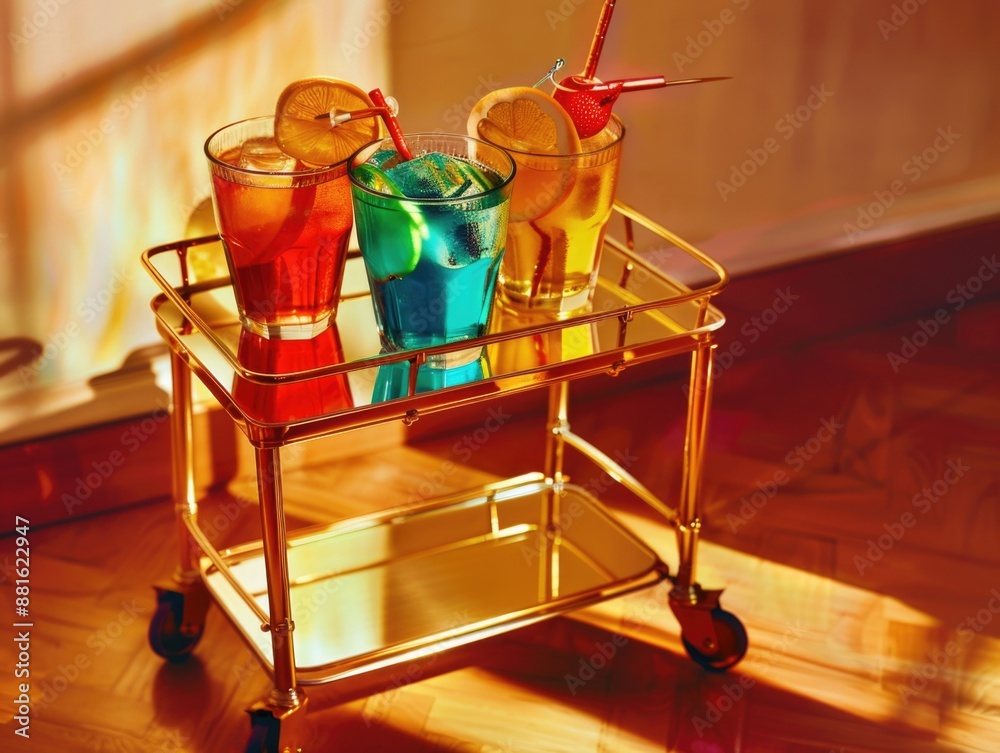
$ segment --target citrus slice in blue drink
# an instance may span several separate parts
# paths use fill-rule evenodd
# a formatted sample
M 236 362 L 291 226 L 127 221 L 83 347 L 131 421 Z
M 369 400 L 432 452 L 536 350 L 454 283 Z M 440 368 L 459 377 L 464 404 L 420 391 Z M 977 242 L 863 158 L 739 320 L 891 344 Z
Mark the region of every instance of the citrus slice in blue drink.
M 402 196 L 404 195 L 397 185 L 387 176 L 385 172 L 372 164 L 363 163 L 353 168 L 353 173 L 358 182 L 375 191 L 394 196 Z
M 357 149 L 381 137 L 382 121 L 377 117 L 369 117 L 346 121 L 335 126 L 327 116 L 332 112 L 354 111 L 373 107 L 372 102 L 367 92 L 348 82 L 328 77 L 314 77 L 293 82 L 281 92 L 275 110 L 275 140 L 283 152 L 312 165 L 332 165 L 344 161 Z
M 382 215 L 382 221 L 407 223 L 403 233 L 410 236 L 410 243 L 382 243 L 379 237 L 373 237 L 361 247 L 368 249 L 365 255 L 365 263 L 372 276 L 379 281 L 402 277 L 413 272 L 419 261 L 423 244 L 429 237 L 429 230 L 419 208 L 404 200 L 394 204 L 398 211 Z M 405 198 L 402 190 L 384 171 L 369 163 L 363 163 L 352 168 L 351 172 L 356 181 L 373 191 L 392 197 Z M 382 227 L 386 237 L 399 237 L 391 229 Z M 368 232 L 367 224 L 358 223 L 358 232 Z

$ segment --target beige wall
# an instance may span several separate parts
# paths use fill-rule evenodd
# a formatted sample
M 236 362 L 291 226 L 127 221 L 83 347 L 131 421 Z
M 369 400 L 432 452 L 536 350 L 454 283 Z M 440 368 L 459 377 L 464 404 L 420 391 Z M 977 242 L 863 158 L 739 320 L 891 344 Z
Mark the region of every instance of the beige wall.
M 72 413 L 77 403 L 59 404 L 38 388 L 82 384 L 82 400 L 90 396 L 90 377 L 118 370 L 158 340 L 148 306 L 154 287 L 137 264 L 141 250 L 183 236 L 189 213 L 209 193 L 201 146 L 211 129 L 238 118 L 269 111 L 284 84 L 306 75 L 332 75 L 398 96 L 406 130 L 462 130 L 470 106 L 489 88 L 536 82 L 559 55 L 569 60 L 565 73 L 582 69 L 602 0 L 174 0 L 40 3 L 14 0 L 0 11 L 0 133 L 6 146 L 0 167 L 0 412 L 0 429 L 38 425 L 40 411 Z M 670 78 L 731 74 L 733 81 L 624 96 L 616 109 L 629 126 L 620 197 L 711 252 L 735 271 L 850 244 L 842 228 L 895 183 L 903 190 L 859 242 L 1000 211 L 1000 112 L 996 86 L 1000 64 L 1000 2 L 993 0 L 619 0 L 598 74 L 608 78 L 662 73 Z M 736 190 L 720 189 L 744 163 L 754 171 Z M 911 158 L 925 152 L 936 161 L 923 170 Z M 801 128 L 783 120 L 803 107 Z M 958 135 L 946 142 L 938 129 Z
M 732 81 L 625 95 L 615 108 L 629 126 L 619 196 L 692 241 L 708 246 L 732 267 L 745 268 L 774 258 L 777 246 L 815 250 L 848 246 L 972 212 L 1000 212 L 1000 104 L 1000 3 L 990 0 L 717 0 L 619 0 L 598 72 L 604 79 L 661 73 L 671 79 L 730 74 Z M 582 70 L 603 0 L 517 0 L 457 3 L 452 0 L 402 0 L 402 9 L 392 27 L 392 74 L 405 129 L 455 129 L 485 87 L 534 84 L 557 56 L 567 58 L 566 73 Z M 847 237 L 877 192 L 891 191 L 894 183 L 899 197 L 861 236 Z M 926 151 L 930 165 L 912 160 Z

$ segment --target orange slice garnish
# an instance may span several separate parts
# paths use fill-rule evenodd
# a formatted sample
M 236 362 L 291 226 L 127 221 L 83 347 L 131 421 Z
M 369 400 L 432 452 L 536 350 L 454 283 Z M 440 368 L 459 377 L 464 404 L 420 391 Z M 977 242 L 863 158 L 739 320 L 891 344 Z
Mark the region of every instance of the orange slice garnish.
M 334 78 L 315 77 L 294 82 L 285 88 L 278 100 L 275 112 L 275 139 L 282 152 L 313 165 L 331 165 L 344 161 L 359 148 L 380 138 L 382 134 L 382 123 L 380 117 L 369 117 L 350 120 L 335 126 L 328 117 L 320 117 L 334 110 L 341 112 L 372 108 L 372 102 L 368 94 L 354 84 Z
M 551 213 L 566 201 L 576 180 L 576 169 L 571 161 L 553 158 L 582 151 L 575 126 L 566 110 L 551 96 L 531 87 L 513 87 L 494 91 L 483 97 L 472 109 L 466 126 L 469 134 L 511 151 L 517 167 L 510 204 L 510 222 L 533 221 Z
M 517 151 L 544 154 L 572 154 L 580 151 L 580 142 L 574 124 L 566 110 L 550 95 L 531 87 L 509 87 L 488 93 L 472 108 L 467 125 L 468 133 L 505 148 Z

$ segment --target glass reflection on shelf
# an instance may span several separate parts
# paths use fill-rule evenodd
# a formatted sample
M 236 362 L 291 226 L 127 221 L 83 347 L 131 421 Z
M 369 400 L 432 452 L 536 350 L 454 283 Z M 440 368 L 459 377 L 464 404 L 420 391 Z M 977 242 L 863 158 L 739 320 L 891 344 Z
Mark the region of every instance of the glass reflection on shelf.
M 342 374 L 318 378 L 309 378 L 277 384 L 264 384 L 246 379 L 238 375 L 234 376 L 233 395 L 238 405 L 252 418 L 259 421 L 279 423 L 295 421 L 354 407 L 353 400 L 347 376 Z M 293 340 L 267 339 L 242 328 L 239 338 L 237 358 L 247 370 L 266 375 L 289 374 L 311 370 L 344 362 L 344 354 L 338 328 L 335 324 L 311 339 Z
M 597 323 L 591 323 L 564 327 L 552 331 L 535 333 L 489 345 L 488 358 L 495 374 L 515 373 L 546 365 L 559 363 L 594 354 L 598 351 Z M 498 296 L 490 328 L 491 333 L 507 332 L 559 322 L 571 317 L 591 313 L 591 306 L 568 313 L 547 312 L 536 309 L 523 308 Z
M 462 357 L 458 366 L 445 367 L 429 362 L 418 367 L 416 379 L 415 394 L 465 384 L 489 377 L 492 373 L 485 349 L 481 347 L 471 360 Z M 401 361 L 379 366 L 375 381 L 371 403 L 376 403 L 404 397 L 409 394 L 409 379 L 411 365 L 409 361 Z

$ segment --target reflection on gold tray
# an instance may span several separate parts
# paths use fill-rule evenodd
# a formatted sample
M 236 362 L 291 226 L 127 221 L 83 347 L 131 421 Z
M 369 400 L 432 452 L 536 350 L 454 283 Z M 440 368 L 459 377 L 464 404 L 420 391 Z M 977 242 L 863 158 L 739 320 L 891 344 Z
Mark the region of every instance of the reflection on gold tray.
M 653 584 L 665 577 L 666 569 L 654 553 L 614 519 L 584 489 L 567 484 L 560 495 L 540 474 L 530 474 L 415 508 L 398 509 L 301 532 L 289 539 L 288 557 L 299 682 L 309 684 L 332 681 L 475 641 L 622 593 Z M 269 671 L 273 666 L 270 634 L 259 630 L 260 619 L 237 589 L 205 557 L 201 568 L 207 585 L 221 607 L 247 636 Z M 257 543 L 226 551 L 224 558 L 239 586 L 266 612 L 267 590 L 261 545 Z M 549 514 L 562 522 L 558 535 L 549 542 L 546 535 Z

